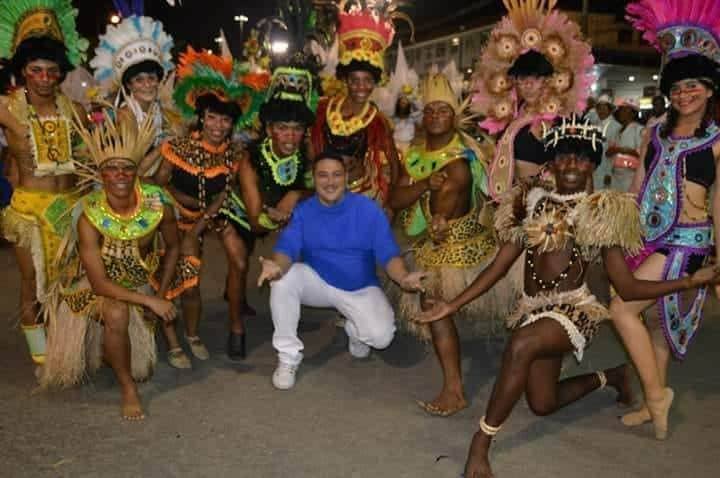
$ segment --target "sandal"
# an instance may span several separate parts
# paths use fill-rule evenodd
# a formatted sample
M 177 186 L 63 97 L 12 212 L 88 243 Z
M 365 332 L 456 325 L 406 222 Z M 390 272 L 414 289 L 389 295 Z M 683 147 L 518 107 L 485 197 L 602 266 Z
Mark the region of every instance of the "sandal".
M 190 360 L 188 357 L 180 347 L 179 347 L 168 350 L 168 363 L 173 367 L 179 369 L 191 369 L 192 367 Z
M 198 336 L 185 336 L 186 341 L 190 347 L 192 353 L 197 359 L 202 360 L 208 360 L 210 356 L 208 351 L 206 347 Z
M 447 409 L 443 409 L 436 406 L 431 403 L 422 401 L 420 400 L 416 400 L 416 404 L 427 413 L 434 416 L 444 417 L 448 417 L 466 408 L 469 405 L 465 404 L 454 408 Z

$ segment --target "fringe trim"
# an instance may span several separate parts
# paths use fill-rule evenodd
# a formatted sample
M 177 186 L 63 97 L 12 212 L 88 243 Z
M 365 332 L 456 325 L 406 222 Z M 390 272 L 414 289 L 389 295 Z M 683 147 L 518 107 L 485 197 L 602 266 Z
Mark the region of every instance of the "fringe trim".
M 471 322 L 473 335 L 496 335 L 502 333 L 504 321 L 515 305 L 522 286 L 522 260 L 518 260 L 505 277 L 487 292 L 457 313 L 454 317 Z M 426 282 L 428 292 L 426 297 L 449 301 L 464 291 L 493 260 L 491 256 L 488 261 L 478 266 L 464 269 L 449 266 L 427 269 L 430 275 Z M 402 328 L 426 342 L 431 341 L 430 325 L 418 324 L 410 320 L 422 312 L 421 294 L 402 291 L 396 284 L 385 286 L 388 294 L 393 302 L 397 304 L 397 314 Z
M 101 313 L 104 298 L 98 297 L 80 314 L 73 313 L 58 291 L 50 296 L 54 299 L 45 306 L 48 325 L 48 335 L 46 359 L 39 380 L 41 389 L 56 388 L 66 388 L 85 382 L 103 363 L 103 329 Z M 136 381 L 145 381 L 152 375 L 157 359 L 154 327 L 151 322 L 145 320 L 143 307 L 130 305 L 128 331 L 131 347 L 131 374 Z
M 14 243 L 18 247 L 29 250 L 32 260 L 35 273 L 36 291 L 36 299 L 42 304 L 46 299 L 46 288 L 47 284 L 46 269 L 46 260 L 45 256 L 41 230 L 42 226 L 41 222 L 35 217 L 18 212 L 9 205 L 2 213 L 2 230 L 5 238 L 10 242 Z
M 501 243 L 512 243 L 520 245 L 524 244 L 525 234 L 522 225 L 522 220 L 517 217 L 518 210 L 524 210 L 525 191 L 519 186 L 515 186 L 500 197 L 498 206 L 495 212 L 494 221 L 494 226 Z
M 572 344 L 575 349 L 574 354 L 579 363 L 582 359 L 584 350 L 588 344 L 587 340 L 570 317 L 558 308 L 563 305 L 572 305 L 578 313 L 584 313 L 590 322 L 600 322 L 606 320 L 609 316 L 608 309 L 598 301 L 596 297 L 592 294 L 586 284 L 579 288 L 571 291 L 545 293 L 532 296 L 522 295 L 517 308 L 508 319 L 507 326 L 511 329 L 527 326 L 543 318 L 549 318 L 557 321 L 565 329 Z M 539 310 L 549 306 L 553 307 L 549 310 Z
M 202 172 L 208 178 L 212 178 L 224 174 L 230 174 L 230 172 L 224 164 L 208 168 L 203 168 L 190 164 L 178 155 L 170 142 L 166 142 L 161 145 L 161 154 L 166 160 L 175 166 L 195 176 L 196 176 Z
M 636 255 L 642 249 L 642 231 L 639 216 L 639 209 L 633 194 L 605 190 L 593 194 L 582 200 L 575 208 L 572 219 L 575 224 L 575 234 L 577 243 L 585 247 L 608 247 L 619 246 L 629 255 Z

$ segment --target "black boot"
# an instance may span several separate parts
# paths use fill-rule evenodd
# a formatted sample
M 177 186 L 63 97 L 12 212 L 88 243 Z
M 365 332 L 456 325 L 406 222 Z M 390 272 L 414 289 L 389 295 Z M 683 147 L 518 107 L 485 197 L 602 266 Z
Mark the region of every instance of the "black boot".
M 228 356 L 231 360 L 241 360 L 246 358 L 246 333 L 236 334 L 231 331 L 228 338 L 227 352 Z

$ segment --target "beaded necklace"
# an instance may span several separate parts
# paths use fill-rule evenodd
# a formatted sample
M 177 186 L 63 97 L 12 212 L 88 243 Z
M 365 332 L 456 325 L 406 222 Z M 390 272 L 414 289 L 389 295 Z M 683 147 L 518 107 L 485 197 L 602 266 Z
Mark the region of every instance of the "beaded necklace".
M 465 149 L 458 134 L 456 134 L 448 144 L 439 149 L 431 151 L 426 150 L 424 145 L 414 146 L 409 149 L 405 162 L 405 167 L 409 175 L 416 180 L 421 180 L 426 178 L 444 167 L 450 162 L 462 157 Z
M 48 169 L 42 165 L 48 162 L 68 172 L 74 171 L 74 167 L 71 161 L 72 153 L 72 129 L 70 121 L 71 113 L 61 106 L 59 93 L 55 99 L 55 114 L 41 118 L 30 101 L 27 89 L 23 89 L 18 94 L 24 102 L 26 106 L 25 118 L 28 129 L 28 139 L 31 146 L 35 164 L 40 169 Z
M 262 143 L 260 147 L 260 152 L 265 161 L 270 168 L 274 180 L 278 185 L 285 186 L 293 184 L 296 180 L 299 168 L 299 150 L 284 158 L 280 158 L 273 152 L 270 138 L 266 138 Z
M 527 262 L 533 281 L 543 290 L 553 290 L 558 288 L 561 281 L 567 279 L 570 269 L 579 258 L 580 256 L 580 252 L 577 247 L 573 245 L 570 259 L 565 269 L 556 277 L 550 280 L 544 280 L 539 278 L 535 269 L 535 264 L 533 259 L 534 255 L 534 251 L 531 247 L 526 250 Z
M 162 189 L 157 186 L 146 184 L 142 184 L 138 182 L 135 187 L 136 208 L 128 214 L 117 214 L 108 204 L 105 192 L 101 190 L 91 192 L 83 200 L 83 210 L 85 215 L 92 224 L 105 236 L 125 241 L 141 238 L 153 231 L 159 225 L 164 213 L 164 203 Z
M 349 136 L 362 129 L 365 129 L 376 116 L 378 109 L 368 101 L 365 104 L 362 110 L 359 114 L 353 116 L 348 119 L 344 119 L 341 110 L 347 96 L 332 97 L 328 102 L 326 116 L 328 125 L 333 135 L 340 136 Z
M 197 175 L 198 179 L 198 201 L 200 209 L 203 213 L 203 218 L 207 221 L 213 223 L 215 232 L 220 232 L 226 228 L 228 224 L 228 217 L 223 215 L 223 222 L 218 225 L 215 221 L 219 213 L 211 215 L 206 214 L 207 206 L 207 202 L 205 182 L 206 181 L 205 166 L 205 161 L 199 160 L 195 165 L 200 169 Z M 231 175 L 233 156 L 226 154 L 224 158 L 225 166 L 227 170 L 225 187 L 226 197 L 223 207 L 226 205 L 232 191 L 231 184 L 232 179 Z M 199 135 L 193 135 L 193 140 L 199 143 L 202 149 L 207 152 L 213 154 L 223 154 L 229 146 L 229 140 L 218 147 L 214 147 L 203 140 L 199 141 Z

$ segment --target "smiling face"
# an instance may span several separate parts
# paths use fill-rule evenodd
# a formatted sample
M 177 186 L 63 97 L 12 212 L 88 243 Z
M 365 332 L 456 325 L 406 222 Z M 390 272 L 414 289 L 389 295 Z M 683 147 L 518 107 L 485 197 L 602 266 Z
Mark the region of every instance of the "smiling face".
M 526 76 L 522 77 L 516 77 L 515 82 L 518 93 L 525 102 L 533 105 L 537 103 L 540 99 L 545 78 L 536 76 Z
M 357 104 L 362 104 L 368 101 L 375 86 L 375 80 L 371 72 L 360 70 L 356 71 L 351 71 L 347 76 L 346 82 L 348 89 L 348 95 L 351 101 Z
M 588 180 L 592 175 L 594 168 L 594 164 L 590 159 L 585 156 L 579 156 L 574 153 L 562 153 L 555 156 L 555 159 L 549 163 L 550 171 L 554 174 L 557 190 L 560 194 L 571 194 L 583 191 L 585 190 Z
M 214 146 L 219 146 L 229 138 L 233 128 L 233 120 L 231 116 L 215 112 L 207 108 L 202 115 L 202 129 L 201 133 L 204 140 Z
M 160 79 L 156 73 L 152 72 L 142 72 L 129 79 L 127 86 L 132 96 L 140 103 L 149 104 L 153 102 L 157 99 L 159 88 Z
M 455 116 L 454 111 L 450 105 L 441 101 L 435 101 L 425 105 L 423 112 L 423 118 L 422 122 L 424 127 L 428 134 L 433 135 L 440 135 L 445 134 L 453 129 Z
M 700 81 L 696 79 L 685 79 L 677 82 L 673 84 L 670 90 L 670 100 L 673 108 L 682 116 L 686 116 L 696 114 L 704 114 L 708 102 L 713 94 L 712 90 Z
M 38 59 L 29 62 L 21 72 L 25 81 L 25 85 L 28 90 L 34 94 L 41 97 L 49 97 L 54 95 L 62 77 L 62 72 L 60 67 L 57 63 L 48 60 Z
M 137 172 L 137 167 L 135 163 L 128 159 L 122 158 L 113 158 L 104 162 L 100 168 L 100 174 L 104 189 L 108 195 L 121 199 L 129 197 L 133 193 Z
M 286 157 L 291 155 L 299 149 L 305 133 L 305 126 L 298 122 L 283 122 L 279 121 L 270 123 L 266 129 L 266 133 L 271 139 L 273 152 L 280 157 Z
M 313 169 L 313 174 L 316 193 L 320 202 L 326 205 L 331 205 L 335 204 L 341 200 L 345 193 L 347 181 L 347 171 L 342 161 L 334 159 L 320 159 L 315 162 Z

